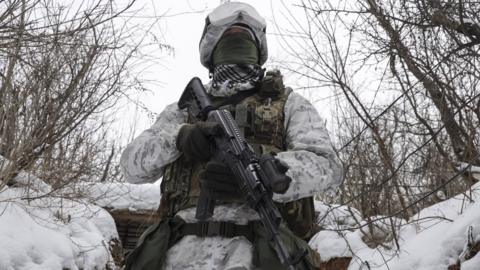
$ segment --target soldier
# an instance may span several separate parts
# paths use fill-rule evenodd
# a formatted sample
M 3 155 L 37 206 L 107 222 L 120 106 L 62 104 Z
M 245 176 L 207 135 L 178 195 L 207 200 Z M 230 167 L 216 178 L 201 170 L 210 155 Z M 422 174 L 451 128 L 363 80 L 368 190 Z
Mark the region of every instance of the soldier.
M 228 167 L 214 159 L 214 144 L 212 138 L 218 131 L 218 125 L 193 119 L 175 103 L 168 106 L 160 115 L 152 127 L 139 135 L 123 152 L 121 162 L 126 177 L 130 183 L 152 182 L 163 176 L 161 187 L 162 195 L 159 211 L 161 221 L 151 227 L 142 235 L 136 249 L 127 257 L 126 269 L 283 269 L 268 239 L 266 232 L 259 223 L 257 213 L 244 204 L 234 176 Z M 316 269 L 319 263 L 319 256 L 307 246 L 306 242 L 316 231 L 313 201 L 315 194 L 338 186 L 341 182 L 343 174 L 341 165 L 332 148 L 324 123 L 313 106 L 305 99 L 283 85 L 282 76 L 279 71 L 264 72 L 261 66 L 267 61 L 266 22 L 253 7 L 244 3 L 230 2 L 219 6 L 207 16 L 205 28 L 200 41 L 201 63 L 210 70 L 211 80 L 206 86 L 207 92 L 218 107 L 230 110 L 246 139 L 258 154 L 275 152 L 280 163 L 289 167 L 287 174 L 293 180 L 285 194 L 274 194 L 274 199 L 286 223 L 281 229 L 281 236 L 291 252 L 303 248 L 309 252 L 297 266 L 298 269 Z M 213 217 L 206 222 L 200 222 L 194 217 L 200 188 L 204 188 L 217 203 Z

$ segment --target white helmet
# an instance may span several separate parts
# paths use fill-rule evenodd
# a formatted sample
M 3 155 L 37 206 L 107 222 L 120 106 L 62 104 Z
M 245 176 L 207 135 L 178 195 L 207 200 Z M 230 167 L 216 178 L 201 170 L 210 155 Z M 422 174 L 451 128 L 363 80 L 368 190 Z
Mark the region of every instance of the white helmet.
M 199 45 L 201 63 L 210 70 L 213 68 L 212 57 L 212 53 L 223 34 L 223 33 L 233 25 L 241 25 L 246 26 L 251 29 L 255 37 L 255 38 L 259 52 L 259 65 L 263 65 L 266 61 L 268 57 L 268 52 L 266 38 L 266 22 L 253 7 L 245 3 L 237 2 L 228 2 L 217 7 L 207 16 L 204 30 Z

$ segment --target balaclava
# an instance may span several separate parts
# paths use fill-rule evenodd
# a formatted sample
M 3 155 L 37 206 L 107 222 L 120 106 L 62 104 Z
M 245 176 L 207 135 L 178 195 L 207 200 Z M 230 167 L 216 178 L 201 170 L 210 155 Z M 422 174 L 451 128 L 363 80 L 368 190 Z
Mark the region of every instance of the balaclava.
M 248 28 L 234 25 L 226 31 L 217 44 L 214 50 L 212 58 L 214 67 L 223 64 L 258 64 L 258 50 L 254 36 Z
M 234 25 L 226 31 L 215 47 L 212 57 L 212 61 L 214 66 L 212 77 L 211 89 L 212 94 L 219 96 L 224 96 L 233 94 L 239 91 L 252 89 L 263 75 L 262 69 L 258 63 L 258 55 L 259 53 L 253 33 L 245 27 Z

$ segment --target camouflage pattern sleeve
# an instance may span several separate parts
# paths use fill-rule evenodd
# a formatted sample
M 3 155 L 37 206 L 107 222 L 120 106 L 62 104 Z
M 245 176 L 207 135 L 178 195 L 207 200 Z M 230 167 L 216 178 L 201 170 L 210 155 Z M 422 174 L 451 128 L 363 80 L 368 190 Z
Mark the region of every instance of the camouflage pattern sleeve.
M 286 139 L 288 146 L 288 151 L 278 153 L 277 158 L 287 163 L 290 168 L 287 173 L 293 180 L 289 188 L 285 194 L 274 194 L 274 200 L 280 202 L 287 202 L 306 197 L 313 196 L 320 192 L 335 188 L 340 185 L 343 179 L 343 167 L 332 147 L 330 139 L 323 120 L 310 102 L 298 94 L 291 92 L 285 105 L 285 119 Z
M 193 235 L 186 235 L 167 251 L 165 263 L 162 269 L 167 270 L 218 270 L 222 269 L 227 270 L 242 270 L 259 269 L 252 266 L 254 246 L 243 236 L 230 237 L 222 237 L 218 236 L 208 237 L 200 237 Z
M 180 154 L 176 147 L 175 142 L 179 129 L 186 120 L 186 113 L 178 109 L 176 102 L 167 106 L 157 119 L 153 126 L 143 132 L 129 144 L 123 152 L 120 161 L 121 167 L 128 182 L 137 184 L 157 181 L 162 175 L 162 170 L 164 166 L 178 158 Z

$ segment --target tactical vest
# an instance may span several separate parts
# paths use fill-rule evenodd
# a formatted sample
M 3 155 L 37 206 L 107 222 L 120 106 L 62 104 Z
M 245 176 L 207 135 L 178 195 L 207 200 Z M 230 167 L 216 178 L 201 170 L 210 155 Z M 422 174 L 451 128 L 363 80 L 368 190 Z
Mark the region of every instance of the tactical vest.
M 280 72 L 275 71 L 267 73 L 258 90 L 253 94 L 233 104 L 224 105 L 219 107 L 230 111 L 245 138 L 257 154 L 278 152 L 287 150 L 285 129 L 284 124 L 285 120 L 284 109 L 286 101 L 292 89 L 284 87 Z M 198 175 L 206 163 L 192 163 L 186 160 L 182 155 L 174 162 L 165 167 L 161 186 L 162 194 L 159 211 L 160 217 L 173 217 L 178 211 L 196 206 L 200 192 Z M 314 217 L 313 198 L 306 198 L 284 204 L 278 204 L 279 210 L 291 230 L 298 236 L 305 239 L 310 237 L 316 231 Z M 215 105 L 225 103 L 225 98 L 210 97 Z M 189 117 L 188 122 L 193 124 L 196 120 Z M 230 203 L 234 201 L 217 202 L 217 204 Z

